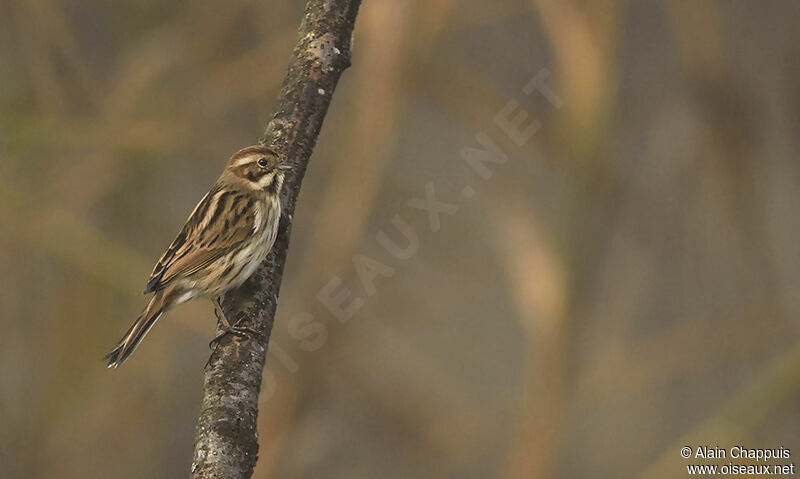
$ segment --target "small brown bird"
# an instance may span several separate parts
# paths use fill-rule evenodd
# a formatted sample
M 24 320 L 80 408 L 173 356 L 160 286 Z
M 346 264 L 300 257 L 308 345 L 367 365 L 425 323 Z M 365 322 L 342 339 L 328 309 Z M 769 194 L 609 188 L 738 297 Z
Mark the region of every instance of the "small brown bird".
M 232 331 L 236 328 L 225 319 L 218 298 L 227 291 L 242 284 L 265 258 L 272 247 L 276 237 L 281 214 L 279 195 L 288 166 L 281 163 L 274 152 L 261 144 L 239 150 L 231 157 L 219 179 L 194 209 L 180 233 L 157 263 L 144 289 L 144 293 L 155 293 L 142 313 L 106 357 L 109 367 L 117 367 L 127 359 L 160 317 L 170 308 L 199 296 L 210 298 L 214 303 L 221 318 Z

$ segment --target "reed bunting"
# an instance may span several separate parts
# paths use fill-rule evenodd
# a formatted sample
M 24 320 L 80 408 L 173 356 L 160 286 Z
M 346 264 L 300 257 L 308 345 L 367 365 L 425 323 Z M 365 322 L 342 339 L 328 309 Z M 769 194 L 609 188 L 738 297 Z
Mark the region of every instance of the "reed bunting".
M 257 145 L 238 150 L 230 159 L 220 177 L 191 213 L 184 227 L 157 263 L 143 292 L 154 293 L 147 306 L 115 346 L 105 357 L 109 367 L 118 367 L 128 358 L 156 322 L 168 309 L 197 297 L 206 297 L 212 300 L 227 331 L 237 331 L 236 325 L 226 320 L 218 298 L 227 291 L 242 284 L 265 258 L 272 247 L 277 235 L 281 212 L 279 195 L 288 166 L 281 163 L 276 154 L 265 146 Z

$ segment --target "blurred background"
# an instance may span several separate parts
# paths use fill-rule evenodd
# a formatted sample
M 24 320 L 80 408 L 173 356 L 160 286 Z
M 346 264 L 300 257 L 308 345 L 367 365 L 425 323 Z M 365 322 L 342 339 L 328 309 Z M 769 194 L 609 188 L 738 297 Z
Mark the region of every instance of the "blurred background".
M 301 192 L 261 398 L 257 478 L 552 478 L 686 477 L 681 445 L 788 447 L 800 455 L 800 214 L 800 87 L 800 3 L 748 1 L 368 0 L 357 20 L 353 59 L 336 92 Z M 257 140 L 272 111 L 302 14 L 303 1 L 195 1 L 3 0 L 0 5 L 0 476 L 12 478 L 184 478 L 189 471 L 205 361 L 215 322 L 211 303 L 197 300 L 170 312 L 122 369 L 108 372 L 101 360 L 147 301 L 140 293 L 152 267 L 234 151 Z M 509 157 L 485 181 L 459 157 L 482 131 Z M 365 304 L 349 321 L 341 323 L 315 297 L 335 277 Z M 541 127 L 521 146 L 504 134 L 494 116 L 512 101 Z M 408 259 L 394 259 L 375 239 L 381 230 L 403 245 L 392 219 L 399 214 L 418 235 L 419 249 Z M 439 200 L 458 206 L 433 232 L 426 211 L 407 206 L 431 183 Z M 392 269 L 391 277 L 378 276 L 370 296 L 354 272 L 353 256 L 365 255 Z M 561 101 L 560 108 L 522 88 L 541 71 Z M 313 336 L 290 328 L 291 317 L 313 317 Z

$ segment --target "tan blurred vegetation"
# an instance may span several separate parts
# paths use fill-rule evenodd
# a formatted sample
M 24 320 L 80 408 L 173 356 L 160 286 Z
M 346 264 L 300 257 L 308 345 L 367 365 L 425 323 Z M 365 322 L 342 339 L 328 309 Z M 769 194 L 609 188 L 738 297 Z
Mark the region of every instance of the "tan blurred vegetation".
M 259 478 L 416 478 L 685 477 L 678 449 L 685 444 L 790 448 L 800 455 L 800 330 L 800 241 L 798 135 L 800 124 L 800 5 L 792 0 L 709 2 L 372 0 L 364 2 L 355 35 L 353 64 L 337 90 L 300 197 L 261 403 Z M 140 292 L 153 263 L 218 173 L 227 155 L 257 138 L 271 113 L 302 10 L 300 1 L 162 2 L 7 0 L 0 2 L 0 406 L 0 464 L 4 478 L 181 477 L 188 473 L 204 363 L 215 320 L 210 303 L 199 301 L 170 312 L 123 369 L 107 372 L 99 358 L 145 304 Z M 476 180 L 457 155 L 480 130 L 494 138 L 510 158 L 489 181 Z M 374 240 L 400 213 L 419 234 L 420 251 L 407 261 L 393 260 Z M 332 317 L 314 297 L 334 275 L 367 304 L 345 325 Z M 520 148 L 499 131 L 493 116 L 512 98 L 543 126 Z M 441 200 L 460 204 L 456 215 L 442 215 L 442 230 L 432 233 L 425 212 L 406 207 L 432 181 Z M 350 262 L 354 254 L 365 254 L 396 269 L 392 278 L 378 277 L 374 296 L 366 297 Z M 310 345 L 289 334 L 288 319 L 305 311 L 324 327 L 324 345 Z M 520 89 L 541 69 L 553 71 L 550 83 L 565 103 L 560 110 Z M 478 193 L 467 201 L 458 194 L 469 183 Z

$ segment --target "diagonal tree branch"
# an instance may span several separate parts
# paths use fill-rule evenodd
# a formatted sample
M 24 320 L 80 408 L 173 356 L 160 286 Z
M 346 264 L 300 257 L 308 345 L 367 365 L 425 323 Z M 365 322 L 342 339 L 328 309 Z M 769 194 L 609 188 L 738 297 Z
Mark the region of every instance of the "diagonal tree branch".
M 273 116 L 259 142 L 270 146 L 295 167 L 287 176 L 283 193 L 283 209 L 288 227 L 282 228 L 268 257 L 247 282 L 239 288 L 228 293 L 222 303 L 226 315 L 259 332 L 262 336 L 253 338 L 224 337 L 211 355 L 205 371 L 204 394 L 196 430 L 196 439 L 192 467 L 193 479 L 228 478 L 250 478 L 257 460 L 258 446 L 256 431 L 257 427 L 258 400 L 269 337 L 272 329 L 289 240 L 291 220 L 303 178 L 314 146 L 340 75 L 350 64 L 351 35 L 361 0 L 308 0 L 298 36 Z

